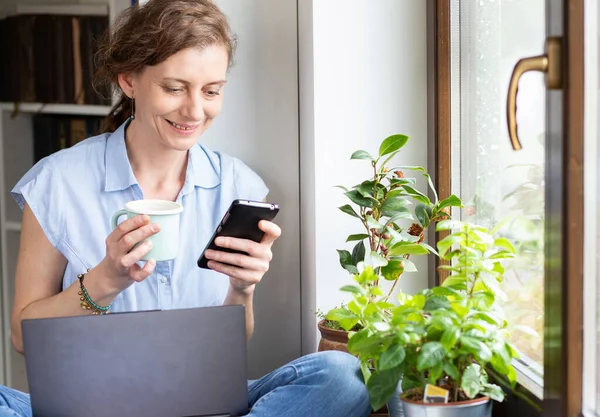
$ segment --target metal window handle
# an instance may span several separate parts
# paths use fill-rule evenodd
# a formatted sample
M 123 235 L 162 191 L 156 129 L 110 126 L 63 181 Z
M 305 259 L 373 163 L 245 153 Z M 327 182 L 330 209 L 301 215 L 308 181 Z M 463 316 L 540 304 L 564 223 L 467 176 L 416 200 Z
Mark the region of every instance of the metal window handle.
M 520 59 L 515 66 L 510 80 L 507 99 L 507 121 L 510 141 L 514 150 L 519 150 L 523 148 L 518 137 L 516 117 L 517 108 L 516 104 L 519 80 L 523 74 L 529 71 L 538 71 L 546 73 L 545 80 L 548 89 L 559 89 L 562 87 L 560 62 L 561 54 L 561 37 L 552 37 L 547 39 L 545 49 L 547 54 L 538 56 Z

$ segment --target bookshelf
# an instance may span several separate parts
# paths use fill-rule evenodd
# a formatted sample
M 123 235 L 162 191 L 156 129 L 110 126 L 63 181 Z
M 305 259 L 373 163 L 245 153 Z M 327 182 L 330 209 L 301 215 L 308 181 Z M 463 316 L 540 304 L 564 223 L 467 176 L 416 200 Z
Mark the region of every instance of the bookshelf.
M 21 227 L 21 214 L 20 210 L 10 195 L 10 191 L 16 183 L 35 163 L 34 148 L 34 120 L 41 115 L 64 118 L 75 117 L 83 118 L 106 116 L 110 110 L 110 105 L 94 104 L 24 102 L 17 104 L 0 100 L 0 272 L 1 276 L 0 297 L 1 320 L 0 325 L 2 339 L 0 343 L 0 383 L 24 391 L 28 391 L 24 358 L 12 349 L 10 325 L 10 315 L 14 290 L 14 279 Z M 131 5 L 131 0 L 2 0 L 0 7 L 0 19 L 6 16 L 40 14 L 86 16 L 107 16 L 109 24 L 113 22 L 116 15 Z M 0 67 L 7 64 L 3 62 Z
M 111 106 L 97 105 L 58 104 L 32 103 L 16 103 L 0 102 L 0 109 L 3 111 L 15 113 L 48 114 L 57 114 L 91 116 L 105 116 L 110 110 Z

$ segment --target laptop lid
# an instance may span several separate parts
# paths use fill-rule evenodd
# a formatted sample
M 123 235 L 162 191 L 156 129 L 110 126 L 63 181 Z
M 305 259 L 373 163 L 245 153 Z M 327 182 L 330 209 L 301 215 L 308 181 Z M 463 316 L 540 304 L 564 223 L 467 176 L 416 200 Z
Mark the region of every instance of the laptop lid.
M 22 325 L 27 374 L 34 416 L 48 417 L 115 416 L 142 417 L 174 417 L 236 415 L 246 414 L 248 409 L 246 363 L 245 311 L 243 306 L 220 306 L 189 309 L 119 313 L 105 315 L 23 320 Z

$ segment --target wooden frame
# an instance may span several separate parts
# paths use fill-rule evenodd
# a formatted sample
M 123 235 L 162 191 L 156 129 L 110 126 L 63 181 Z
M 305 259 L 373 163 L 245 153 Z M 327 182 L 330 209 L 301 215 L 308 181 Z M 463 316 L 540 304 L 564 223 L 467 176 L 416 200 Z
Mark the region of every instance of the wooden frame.
M 428 13 L 428 65 L 429 83 L 433 86 L 432 93 L 428 98 L 429 124 L 434 129 L 429 129 L 429 154 L 433 156 L 429 161 L 430 166 L 428 171 L 433 173 L 433 179 L 438 189 L 439 199 L 449 198 L 451 191 L 451 135 L 450 88 L 451 84 L 450 49 L 450 0 L 429 0 L 427 5 Z M 440 270 L 437 274 L 429 274 L 436 277 L 429 285 L 439 285 L 448 275 L 448 271 Z M 432 231 L 429 236 L 434 243 L 448 235 L 447 231 L 440 233 Z M 447 262 L 434 258 L 429 267 L 436 271 L 437 267 Z
M 575 417 L 582 415 L 583 327 L 583 192 L 584 42 L 584 0 L 562 0 L 563 24 L 562 66 L 563 78 L 562 110 L 563 118 L 562 135 L 547 140 L 555 158 L 547 163 L 547 200 L 548 210 L 547 231 L 552 231 L 554 235 L 547 234 L 545 298 L 546 310 L 544 365 L 544 401 L 531 400 L 543 408 L 543 415 Z M 433 87 L 428 101 L 430 130 L 429 139 L 429 166 L 442 199 L 451 194 L 450 33 L 450 0 L 428 0 L 428 49 L 429 85 Z M 494 415 L 539 415 L 532 407 L 519 398 L 509 395 L 508 401 L 494 407 Z M 439 285 L 447 275 L 440 273 L 430 285 Z M 431 232 L 430 239 L 444 238 Z M 429 266 L 438 269 L 433 263 Z
M 564 96 L 563 169 L 564 174 L 563 249 L 564 268 L 562 276 L 563 300 L 562 331 L 563 351 L 562 360 L 564 380 L 562 393 L 564 400 L 562 414 L 569 417 L 581 416 L 582 412 L 583 338 L 583 291 L 584 243 L 583 239 L 584 221 L 583 163 L 584 147 L 584 0 L 565 0 L 564 9 L 565 18 L 564 23 L 567 40 L 564 44 L 565 49 L 563 53 L 565 74 Z

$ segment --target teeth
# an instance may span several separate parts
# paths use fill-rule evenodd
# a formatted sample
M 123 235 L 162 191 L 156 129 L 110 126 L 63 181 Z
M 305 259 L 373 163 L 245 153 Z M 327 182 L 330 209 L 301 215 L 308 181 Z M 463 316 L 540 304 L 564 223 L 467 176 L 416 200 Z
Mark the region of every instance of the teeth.
M 168 122 L 170 123 L 177 128 L 183 130 L 194 130 L 191 128 L 182 126 L 170 121 Z

